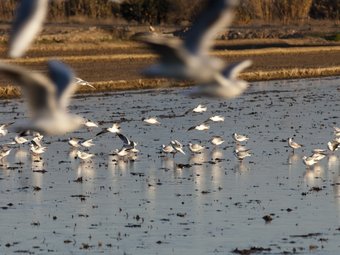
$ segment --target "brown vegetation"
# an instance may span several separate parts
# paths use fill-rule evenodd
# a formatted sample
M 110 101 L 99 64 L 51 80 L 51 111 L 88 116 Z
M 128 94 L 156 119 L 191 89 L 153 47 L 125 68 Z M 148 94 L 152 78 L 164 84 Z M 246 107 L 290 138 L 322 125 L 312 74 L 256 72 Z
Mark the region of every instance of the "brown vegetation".
M 120 18 L 121 20 L 134 21 L 140 24 L 162 24 L 166 23 L 177 24 L 194 19 L 202 8 L 207 0 L 125 0 L 120 5 L 110 0 L 57 0 L 50 3 L 49 19 L 53 21 L 68 20 L 94 19 L 98 20 Z M 276 20 L 288 23 L 294 21 L 303 21 L 311 17 L 314 19 L 340 19 L 340 1 L 328 0 L 240 0 L 237 18 L 242 22 L 248 22 L 251 20 L 259 20 L 264 22 L 268 22 Z M 0 13 L 1 21 L 8 21 L 12 19 L 15 12 L 16 0 L 2 0 L 0 3 Z

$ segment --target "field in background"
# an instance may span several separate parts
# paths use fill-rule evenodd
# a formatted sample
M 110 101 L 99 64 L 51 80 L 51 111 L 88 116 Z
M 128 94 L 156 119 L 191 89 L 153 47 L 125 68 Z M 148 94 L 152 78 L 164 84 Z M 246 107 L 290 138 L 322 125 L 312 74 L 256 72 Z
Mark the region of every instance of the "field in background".
M 46 62 L 51 58 L 58 58 L 71 66 L 79 77 L 90 82 L 95 86 L 96 90 L 89 88 L 81 88 L 80 92 L 106 91 L 175 86 L 190 86 L 192 82 L 179 82 L 163 79 L 146 79 L 139 74 L 142 69 L 156 61 L 156 56 L 142 44 L 131 40 L 118 40 L 111 29 L 97 27 L 48 25 L 32 47 L 25 58 L 14 60 L 7 59 L 6 53 L 7 49 L 7 36 L 8 26 L 4 25 L 0 28 L 4 35 L 0 37 L 0 57 L 7 62 L 19 64 L 40 71 L 45 69 Z M 227 62 L 235 62 L 250 58 L 254 61 L 254 65 L 243 73 L 241 78 L 251 81 L 298 78 L 336 75 L 340 75 L 340 42 L 323 38 L 303 35 L 301 31 L 295 30 L 296 34 L 301 32 L 302 36 L 294 38 L 287 36 L 280 38 L 268 38 L 221 40 L 217 40 L 215 48 L 212 54 L 220 57 Z M 19 90 L 13 87 L 11 81 L 0 76 L 0 84 L 9 86 L 0 88 L 0 97 L 13 97 L 19 95 Z M 146 29 L 141 27 L 137 33 Z

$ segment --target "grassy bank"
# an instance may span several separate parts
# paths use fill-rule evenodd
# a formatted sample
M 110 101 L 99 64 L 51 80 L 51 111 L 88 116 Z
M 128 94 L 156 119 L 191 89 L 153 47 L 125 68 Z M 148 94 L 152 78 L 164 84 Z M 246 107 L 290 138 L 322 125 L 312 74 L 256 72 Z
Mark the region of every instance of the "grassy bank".
M 95 89 L 88 87 L 80 87 L 77 92 L 77 94 L 97 93 L 101 92 L 118 91 L 142 89 L 149 89 L 173 87 L 185 87 L 192 86 L 195 84 L 189 81 L 180 82 L 164 79 L 138 79 L 134 80 L 100 81 L 91 83 L 95 88 Z M 336 67 L 318 68 L 296 68 L 266 71 L 261 71 L 245 72 L 241 74 L 240 78 L 250 82 L 261 81 L 265 81 L 283 79 L 297 79 L 315 77 L 335 76 L 340 75 L 340 66 Z M 7 99 L 20 97 L 21 93 L 19 88 L 8 84 L 3 84 L 5 85 L 0 87 L 0 98 Z

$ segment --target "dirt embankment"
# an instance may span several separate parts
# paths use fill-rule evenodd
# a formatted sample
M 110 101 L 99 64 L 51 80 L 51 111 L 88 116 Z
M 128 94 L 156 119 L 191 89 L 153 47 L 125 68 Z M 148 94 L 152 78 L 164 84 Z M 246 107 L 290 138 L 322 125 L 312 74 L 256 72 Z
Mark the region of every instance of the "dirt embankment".
M 38 38 L 36 43 L 32 47 L 25 58 L 14 60 L 6 59 L 6 37 L 0 38 L 3 43 L 0 46 L 0 57 L 9 62 L 26 66 L 35 70 L 45 70 L 46 62 L 51 58 L 57 58 L 69 64 L 79 77 L 92 83 L 97 89 L 81 88 L 80 92 L 106 91 L 160 87 L 165 86 L 187 86 L 193 84 L 189 81 L 179 82 L 163 79 L 146 79 L 139 73 L 142 69 L 155 62 L 157 58 L 150 50 L 143 45 L 132 41 L 122 41 L 112 40 L 111 35 L 104 31 L 95 29 L 79 30 L 60 33 L 46 33 Z M 254 65 L 240 76 L 250 81 L 268 80 L 340 75 L 340 43 L 327 41 L 323 39 L 307 37 L 298 39 L 260 39 L 218 40 L 212 54 L 218 56 L 227 62 L 234 62 L 252 58 Z M 0 97 L 12 97 L 18 95 L 18 90 L 11 87 L 0 87 Z M 14 85 L 11 81 L 0 75 L 0 85 Z

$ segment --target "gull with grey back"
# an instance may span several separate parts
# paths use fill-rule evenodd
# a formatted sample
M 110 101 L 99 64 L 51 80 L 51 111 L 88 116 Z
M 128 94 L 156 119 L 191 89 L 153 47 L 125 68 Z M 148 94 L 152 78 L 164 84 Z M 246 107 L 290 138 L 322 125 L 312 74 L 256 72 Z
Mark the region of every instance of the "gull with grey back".
M 69 113 L 67 108 L 69 104 L 70 97 L 74 94 L 77 86 L 73 81 L 74 75 L 71 69 L 66 65 L 58 61 L 48 61 L 48 73 L 46 76 L 40 73 L 32 71 L 22 67 L 0 62 L 0 74 L 6 75 L 14 81 L 21 87 L 28 103 L 30 119 L 19 121 L 11 126 L 11 130 L 17 132 L 21 132 L 29 130 L 51 135 L 62 135 L 66 133 L 75 131 L 83 125 L 85 121 L 82 117 Z
M 187 33 L 183 41 L 176 39 L 171 39 L 160 36 L 145 36 L 140 38 L 141 41 L 147 44 L 158 54 L 160 58 L 159 62 L 144 71 L 145 76 L 158 77 L 162 77 L 180 79 L 191 79 L 198 83 L 200 86 L 188 94 L 223 98 L 232 98 L 241 94 L 248 86 L 247 82 L 236 79 L 239 72 L 251 65 L 251 61 L 248 60 L 228 66 L 220 59 L 215 57 L 209 56 L 209 52 L 214 44 L 214 40 L 218 32 L 224 27 L 230 26 L 234 16 L 234 10 L 238 3 L 238 0 L 216 0 L 214 1 L 208 1 L 207 5 Z

